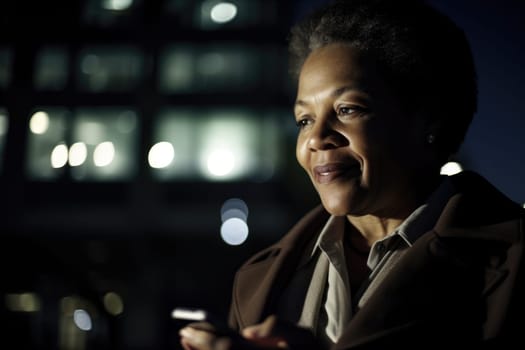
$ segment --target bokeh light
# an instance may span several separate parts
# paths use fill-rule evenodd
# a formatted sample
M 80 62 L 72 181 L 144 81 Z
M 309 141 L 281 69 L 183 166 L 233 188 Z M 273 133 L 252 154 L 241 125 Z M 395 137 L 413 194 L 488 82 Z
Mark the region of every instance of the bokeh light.
M 100 167 L 107 166 L 112 163 L 115 157 L 115 147 L 112 141 L 105 141 L 97 145 L 94 151 L 93 155 L 93 159 L 95 166 Z
M 68 160 L 68 149 L 66 145 L 64 144 L 60 144 L 56 146 L 55 146 L 51 153 L 51 166 L 54 168 L 60 168 L 66 165 L 66 164 Z
M 104 295 L 103 301 L 105 309 L 111 314 L 115 316 L 121 314 L 124 310 L 124 304 L 121 297 L 116 293 L 114 292 L 109 292 Z
M 37 134 L 43 134 L 48 130 L 49 124 L 49 116 L 46 112 L 42 111 L 37 111 L 31 116 L 29 124 L 30 129 L 32 133 Z
M 220 229 L 220 233 L 223 241 L 230 245 L 239 245 L 245 242 L 248 236 L 249 228 L 247 224 L 248 212 L 249 212 L 247 204 L 241 198 L 231 198 L 226 200 L 221 207 L 221 216 L 222 224 Z
M 213 22 L 223 24 L 221 23 L 226 23 L 232 21 L 236 17 L 237 13 L 237 9 L 236 5 L 228 2 L 222 2 L 212 7 L 211 11 L 210 16 Z
M 220 232 L 222 238 L 228 245 L 239 245 L 245 242 L 248 236 L 249 230 L 248 226 L 246 222 L 239 218 L 231 218 L 222 223 Z
M 164 168 L 169 166 L 173 161 L 175 156 L 175 152 L 173 146 L 170 142 L 163 141 L 159 142 L 152 146 L 148 154 L 148 159 L 149 165 L 153 168 Z
M 82 165 L 85 161 L 87 157 L 87 147 L 85 143 L 83 142 L 78 142 L 71 145 L 71 146 L 69 150 L 69 165 L 73 167 Z
M 453 175 L 458 173 L 462 171 L 463 169 L 460 163 L 456 162 L 448 162 L 442 166 L 440 172 L 440 174 L 445 175 Z
M 73 319 L 76 326 L 80 329 L 86 331 L 90 331 L 92 328 L 92 322 L 91 318 L 89 314 L 86 310 L 80 309 L 76 309 L 73 314 Z

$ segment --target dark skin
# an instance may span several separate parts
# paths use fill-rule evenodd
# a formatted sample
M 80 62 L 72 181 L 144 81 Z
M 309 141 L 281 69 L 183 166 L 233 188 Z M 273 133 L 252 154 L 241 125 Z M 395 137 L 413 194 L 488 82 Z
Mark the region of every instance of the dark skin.
M 294 113 L 299 130 L 296 151 L 297 160 L 309 176 L 326 210 L 334 216 L 345 216 L 349 222 L 345 240 L 345 252 L 352 294 L 356 292 L 368 276 L 370 272 L 367 266 L 367 252 L 375 242 L 385 237 L 402 223 L 436 187 L 439 180 L 439 160 L 434 152 L 426 143 L 426 135 L 432 131 L 425 119 L 407 115 L 396 95 L 381 76 L 372 59 L 363 57 L 359 51 L 347 45 L 335 43 L 315 50 L 308 56 L 301 70 Z M 271 316 L 261 323 L 242 330 L 239 337 L 220 337 L 198 325 L 185 327 L 180 332 L 182 344 L 185 350 L 238 349 L 275 349 L 290 348 L 306 350 L 319 348 L 316 340 L 309 331 L 280 321 L 277 317 Z

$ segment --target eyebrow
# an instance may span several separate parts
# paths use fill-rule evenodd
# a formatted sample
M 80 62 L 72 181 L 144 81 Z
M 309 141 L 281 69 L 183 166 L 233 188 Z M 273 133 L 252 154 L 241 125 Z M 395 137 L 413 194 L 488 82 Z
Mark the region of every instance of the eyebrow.
M 329 97 L 333 97 L 331 98 L 337 97 L 348 91 L 355 90 L 357 90 L 362 91 L 357 88 L 353 86 L 343 86 L 332 91 L 329 95 Z M 309 104 L 305 101 L 299 99 L 297 100 L 296 100 L 294 105 L 295 107 L 300 106 L 305 106 Z

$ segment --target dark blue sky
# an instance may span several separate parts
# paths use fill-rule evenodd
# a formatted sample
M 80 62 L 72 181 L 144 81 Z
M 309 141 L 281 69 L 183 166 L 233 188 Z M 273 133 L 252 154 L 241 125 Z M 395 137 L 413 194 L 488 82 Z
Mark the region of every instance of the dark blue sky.
M 525 24 L 523 15 L 525 11 L 525 2 L 516 0 L 483 1 L 467 0 L 432 0 L 430 2 L 454 19 L 465 31 L 471 43 L 478 71 L 479 93 L 478 113 L 475 117 L 460 154 L 468 163 L 468 167 L 479 172 L 492 182 L 511 198 L 520 203 L 525 203 L 525 83 L 525 71 L 523 67 L 525 60 Z
M 525 63 L 525 2 L 520 0 L 427 0 L 455 20 L 465 31 L 471 44 L 478 72 L 479 90 L 478 112 L 473 121 L 459 155 L 466 168 L 479 172 L 512 199 L 520 203 L 525 203 L 525 71 L 523 67 Z M 297 0 L 298 7 L 297 18 L 318 4 L 326 3 L 326 0 Z

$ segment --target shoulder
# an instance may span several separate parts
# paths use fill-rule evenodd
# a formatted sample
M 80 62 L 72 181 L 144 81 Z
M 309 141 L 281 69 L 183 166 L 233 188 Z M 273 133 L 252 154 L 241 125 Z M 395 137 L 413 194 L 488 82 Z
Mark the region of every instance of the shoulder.
M 525 247 L 525 209 L 510 199 L 482 176 L 473 172 L 467 171 L 450 177 L 455 191 L 442 212 L 434 229 L 435 237 L 429 249 L 437 256 L 448 256 L 448 254 L 442 254 L 445 250 L 454 255 L 460 256 L 468 260 L 482 262 L 491 261 L 498 264 L 517 267 L 522 264 L 522 258 Z
M 479 174 L 469 171 L 465 171 L 449 178 L 454 188 L 454 193 L 448 201 L 436 225 L 436 231 L 465 230 L 473 230 L 483 232 L 486 238 L 502 239 L 509 241 L 521 240 L 520 237 L 524 235 L 525 210 L 522 206 L 510 199 L 492 184 Z

